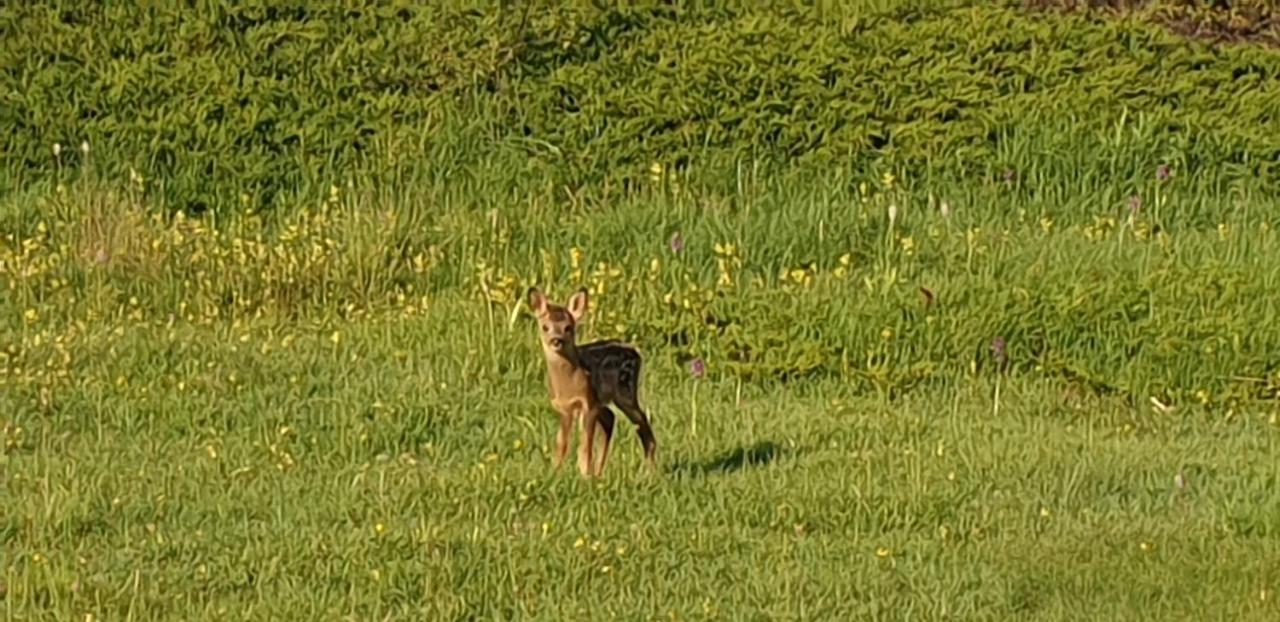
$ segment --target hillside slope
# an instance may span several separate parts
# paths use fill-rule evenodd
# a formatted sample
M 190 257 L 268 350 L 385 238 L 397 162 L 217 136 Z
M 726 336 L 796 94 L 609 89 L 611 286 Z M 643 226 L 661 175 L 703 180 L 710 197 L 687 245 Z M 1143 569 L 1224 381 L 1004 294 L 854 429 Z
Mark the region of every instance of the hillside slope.
M 878 178 L 878 170 L 911 169 L 921 177 L 999 177 L 1015 158 L 1046 184 L 1099 175 L 1129 182 L 1166 162 L 1216 188 L 1280 171 L 1280 52 L 1256 46 L 1216 46 L 1179 37 L 1147 18 L 1024 9 L 1022 3 L 860 1 L 821 10 L 747 6 L 711 10 L 659 5 L 603 11 L 583 2 L 520 11 L 479 3 L 432 8 L 373 2 L 362 8 L 256 8 L 215 1 L 203 12 L 106 4 L 68 8 L 16 3 L 0 9 L 0 142 L 0 189 L 11 191 L 79 168 L 77 144 L 88 140 L 97 173 L 124 180 L 132 167 L 175 207 L 190 209 L 239 205 L 244 194 L 262 208 L 294 194 L 321 196 L 335 180 L 355 176 L 379 184 L 412 185 L 424 172 L 503 160 L 513 176 L 542 178 L 574 188 L 640 183 L 654 164 L 696 169 L 704 182 L 741 164 L 849 172 L 849 178 Z M 53 144 L 68 146 L 54 158 Z

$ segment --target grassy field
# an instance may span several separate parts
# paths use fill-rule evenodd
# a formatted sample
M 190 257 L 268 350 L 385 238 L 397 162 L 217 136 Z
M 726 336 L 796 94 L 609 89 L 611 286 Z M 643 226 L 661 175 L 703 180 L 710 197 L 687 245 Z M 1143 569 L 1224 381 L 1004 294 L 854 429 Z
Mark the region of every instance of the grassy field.
M 738 207 L 706 206 L 707 199 L 652 196 L 564 221 L 536 201 L 491 213 L 463 208 L 400 211 L 354 194 L 260 235 L 248 217 L 219 231 L 188 220 L 151 217 L 93 187 L 71 188 L 39 205 L 49 221 L 4 246 L 7 321 L 4 360 L 4 609 L 9 619 L 392 618 L 660 618 L 1269 619 L 1277 613 L 1280 424 L 1274 402 L 1253 400 L 1221 372 L 1273 351 L 1274 309 L 1266 300 L 1280 265 L 1261 201 L 1248 200 L 1220 227 L 1149 234 L 1143 218 L 1061 227 L 960 202 L 944 213 L 904 194 L 892 229 L 860 235 L 889 216 L 879 199 L 820 202 L 789 185 L 796 194 L 735 198 Z M 531 282 L 546 282 L 560 300 L 580 281 L 598 292 L 586 335 L 631 337 L 650 354 L 644 392 L 660 441 L 661 473 L 645 476 L 633 429 L 624 422 L 606 478 L 598 484 L 551 472 L 548 449 L 554 429 L 532 323 L 513 303 Z M 682 302 L 734 318 L 728 327 L 703 324 Z M 726 343 L 774 349 L 739 361 Z M 691 377 L 687 357 L 705 356 L 707 376 Z M 1007 334 L 1004 373 L 989 342 Z M 800 218 L 780 218 L 783 204 L 809 206 Z M 662 344 L 666 332 L 687 334 L 685 346 Z M 666 230 L 678 227 L 684 247 L 674 253 Z M 444 228 L 433 260 L 432 221 Z M 792 265 L 815 252 L 814 269 Z M 588 251 L 574 270 L 574 244 Z M 926 309 L 921 284 L 936 298 Z
M 134 133 L 60 144 L 48 172 L 6 161 L 0 181 L 0 607 L 5 620 L 424 619 L 655 619 L 1280 620 L 1280 313 L 1274 303 L 1280 279 L 1280 198 L 1260 134 L 1228 126 L 1234 118 L 1279 120 L 1256 89 L 1226 101 L 1184 80 L 1168 89 L 1187 105 L 1152 104 L 1168 94 L 1077 89 L 1082 79 L 1179 81 L 1159 60 L 1277 76 L 1280 53 L 1246 46 L 1223 52 L 1182 42 L 1151 24 L 1020 13 L 939 0 L 918 14 L 896 0 L 863 5 L 870 39 L 988 29 L 992 47 L 1043 87 L 1009 92 L 994 143 L 971 115 L 884 146 L 884 159 L 841 159 L 819 149 L 789 165 L 738 156 L 786 146 L 735 134 L 686 160 L 668 134 L 621 152 L 569 150 L 590 135 L 625 146 L 627 133 L 588 114 L 556 126 L 547 84 L 593 85 L 615 100 L 627 87 L 590 78 L 624 66 L 628 48 L 720 32 L 675 19 L 640 17 L 610 55 L 571 51 L 562 76 L 531 72 L 511 87 L 528 99 L 440 101 L 417 159 L 322 170 L 302 151 L 261 179 L 302 184 L 265 204 L 256 191 L 192 173 L 210 152 L 196 151 L 176 182 L 147 167 Z M 594 482 L 550 468 L 555 425 L 533 322 L 520 299 L 536 283 L 561 303 L 580 285 L 593 292 L 584 338 L 628 338 L 647 354 L 641 395 L 659 438 L 659 471 L 646 473 L 633 425 L 621 420 L 605 478 Z M 759 126 L 820 127 L 823 107 L 780 114 L 768 102 L 745 102 Z M 1129 55 L 1112 70 L 1095 57 L 1070 72 L 1057 65 L 1081 41 L 1104 41 Z M 558 155 L 515 135 L 512 110 L 545 114 L 530 124 L 564 133 Z M 1098 114 L 1061 115 L 1034 106 L 1079 90 Z M 708 95 L 705 69 L 690 61 L 682 98 Z M 931 158 L 934 141 L 970 147 L 933 166 L 893 166 Z M 891 101 L 866 100 L 872 122 L 903 114 Z M 966 50 L 939 44 L 924 54 L 963 63 Z M 834 30 L 814 35 L 833 49 L 853 40 Z M 928 99 L 932 86 L 905 78 L 911 97 Z M 211 202 L 198 211 L 173 196 Z

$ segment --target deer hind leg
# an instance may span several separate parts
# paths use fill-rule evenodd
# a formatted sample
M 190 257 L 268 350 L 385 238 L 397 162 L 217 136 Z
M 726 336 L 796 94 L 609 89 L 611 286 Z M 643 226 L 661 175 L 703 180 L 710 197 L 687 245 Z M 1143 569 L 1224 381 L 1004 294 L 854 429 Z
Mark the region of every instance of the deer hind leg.
M 656 468 L 656 454 L 657 442 L 651 426 L 650 419 L 641 407 L 638 399 L 640 377 L 643 364 L 641 357 L 636 353 L 625 362 L 619 369 L 617 390 L 615 394 L 616 404 L 637 427 L 637 433 L 644 449 L 646 461 L 651 469 Z
M 625 393 L 618 395 L 617 405 L 637 428 L 637 433 L 644 449 L 645 457 L 650 468 L 656 468 L 656 454 L 657 442 L 648 417 L 641 407 L 634 392 Z
M 602 476 L 608 457 L 616 419 L 616 415 L 611 409 L 606 406 L 602 406 L 599 414 L 598 423 L 598 429 L 600 433 L 601 450 L 595 473 L 597 477 Z
M 638 428 L 637 432 L 644 449 L 646 460 L 651 468 L 656 468 L 656 439 L 651 426 L 649 418 L 639 404 L 638 388 L 643 362 L 639 354 L 629 347 L 612 348 L 609 356 L 602 357 L 598 362 L 592 377 L 601 400 L 613 402 Z

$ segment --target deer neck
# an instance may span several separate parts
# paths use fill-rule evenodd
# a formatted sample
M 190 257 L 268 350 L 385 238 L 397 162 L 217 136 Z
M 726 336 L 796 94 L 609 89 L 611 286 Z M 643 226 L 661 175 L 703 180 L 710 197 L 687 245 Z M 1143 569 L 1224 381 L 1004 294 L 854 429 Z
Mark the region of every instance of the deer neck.
M 576 348 L 567 348 L 564 352 L 559 352 L 552 350 L 547 350 L 544 352 L 549 370 L 553 373 L 559 372 L 566 373 L 570 373 L 580 368 L 581 366 L 580 358 Z
M 552 392 L 558 394 L 571 389 L 575 382 L 577 376 L 583 371 L 576 349 L 571 349 L 564 352 L 546 351 L 545 353 Z

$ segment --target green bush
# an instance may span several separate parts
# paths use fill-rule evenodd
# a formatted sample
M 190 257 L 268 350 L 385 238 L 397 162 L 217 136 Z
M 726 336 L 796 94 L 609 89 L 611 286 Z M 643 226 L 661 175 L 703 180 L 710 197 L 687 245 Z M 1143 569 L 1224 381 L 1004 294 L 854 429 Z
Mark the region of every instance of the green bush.
M 1141 121 L 1147 133 L 1131 141 L 1126 166 L 1149 172 L 1160 162 L 1175 161 L 1183 173 L 1246 180 L 1280 173 L 1280 83 L 1280 53 L 1249 47 L 1216 48 L 1183 40 L 1141 20 L 1099 21 L 1091 16 L 1027 12 L 1014 5 L 971 2 L 886 3 L 867 0 L 822 9 L 756 5 L 703 8 L 653 3 L 609 9 L 573 2 L 514 8 L 486 3 L 422 6 L 375 1 L 344 9 L 332 5 L 271 7 L 207 1 L 199 9 L 121 4 L 64 7 L 18 2 L 0 10 L 0 136 L 4 136 L 1 180 L 12 189 L 78 167 L 75 148 L 54 159 L 50 145 L 90 142 L 95 171 L 124 178 L 133 167 L 176 207 L 198 209 L 246 200 L 262 208 L 290 194 L 322 195 L 334 181 L 358 175 L 380 185 L 397 184 L 431 170 L 456 170 L 500 152 L 528 161 L 529 173 L 572 189 L 607 182 L 640 183 L 655 163 L 710 178 L 709 170 L 732 171 L 740 162 L 862 171 L 877 165 L 949 176 L 1001 175 L 1015 151 L 1033 149 L 1048 134 L 1093 142 Z M 1048 179 L 1114 174 L 1115 162 L 1092 161 L 1084 171 L 1051 166 L 1062 153 L 1031 153 Z M 442 126 L 462 125 L 466 149 L 448 148 Z
M 558 147 L 557 171 L 573 179 L 623 170 L 640 176 L 651 161 L 692 162 L 709 149 L 728 151 L 736 158 L 762 157 L 863 167 L 886 159 L 891 167 L 916 170 L 933 167 L 964 173 L 993 172 L 1011 135 L 1049 131 L 1049 117 L 1069 117 L 1076 133 L 1105 132 L 1126 114 L 1142 112 L 1168 136 L 1186 135 L 1189 143 L 1179 155 L 1203 166 L 1241 165 L 1248 174 L 1274 173 L 1280 152 L 1270 136 L 1280 110 L 1280 89 L 1269 78 L 1280 65 L 1280 56 L 1253 50 L 1216 50 L 1183 42 L 1138 23 L 1096 25 L 1077 17 L 1031 18 L 1011 10 L 976 7 L 932 12 L 901 20 L 886 16 L 829 24 L 806 12 L 740 13 L 710 22 L 676 15 L 646 15 L 643 24 L 609 36 L 586 38 L 588 52 L 568 52 L 548 77 L 517 82 L 523 124 L 531 135 Z
M 200 208 L 247 193 L 261 201 L 308 185 L 324 190 L 338 173 L 358 167 L 381 172 L 420 151 L 445 110 L 438 99 L 467 88 L 490 86 L 506 64 L 517 62 L 506 39 L 512 13 L 450 11 L 391 3 L 368 3 L 356 10 L 330 5 L 271 7 L 208 1 L 197 11 L 177 6 L 141 8 L 131 4 L 82 4 L 71 9 L 33 3 L 0 8 L 4 105 L 0 109 L 0 132 L 5 136 L 4 165 L 20 180 L 77 164 L 77 150 L 64 150 L 60 163 L 51 156 L 51 144 L 91 143 L 95 162 L 105 172 L 122 176 L 130 166 L 157 179 L 180 206 Z

